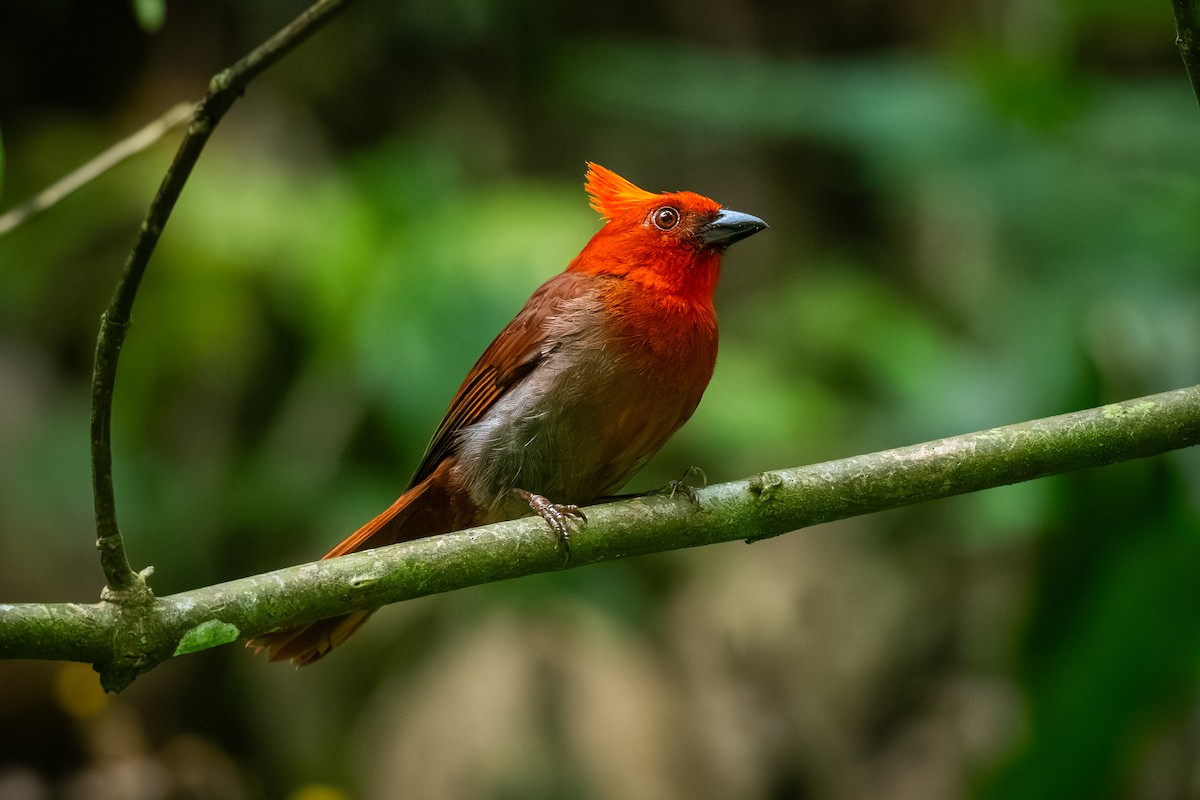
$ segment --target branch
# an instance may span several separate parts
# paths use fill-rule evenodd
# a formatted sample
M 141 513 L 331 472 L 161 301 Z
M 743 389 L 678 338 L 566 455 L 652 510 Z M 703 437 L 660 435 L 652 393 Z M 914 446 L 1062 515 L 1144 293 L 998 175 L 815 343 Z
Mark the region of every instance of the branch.
M 149 207 L 108 308 L 101 317 L 92 380 L 91 443 L 94 506 L 97 530 L 97 545 L 109 592 L 116 598 L 137 604 L 148 602 L 151 595 L 143 574 L 135 573 L 129 564 L 117 522 L 112 477 L 111 438 L 111 405 L 120 350 L 129 326 L 133 303 L 147 265 L 176 202 L 213 129 L 251 81 L 314 32 L 350 0 L 319 0 L 291 23 L 231 67 L 213 77 L 205 98 L 197 105 L 185 137 L 156 194 Z
M 132 135 L 116 143 L 80 167 L 41 191 L 31 199 L 0 216 L 0 235 L 7 233 L 37 215 L 47 210 L 80 188 L 127 159 L 150 147 L 177 126 L 188 120 L 192 115 L 194 104 L 182 101 Z
M 563 563 L 556 541 L 539 518 L 527 518 L 352 554 L 155 599 L 138 606 L 117 603 L 0 605 L 0 658 L 66 659 L 93 663 L 106 689 L 119 691 L 141 673 L 174 656 L 351 611 L 500 580 L 656 552 L 743 539 L 758 540 L 816 524 L 1085 468 L 1148 456 L 1200 443 L 1200 385 L 1093 409 L 811 466 L 758 474 L 749 479 L 698 489 L 696 506 L 683 496 L 656 495 L 589 508 L 587 526 L 572 536 L 570 562 Z
M 1177 30 L 1176 45 L 1180 53 L 1197 100 L 1200 103 L 1200 0 L 1172 0 Z

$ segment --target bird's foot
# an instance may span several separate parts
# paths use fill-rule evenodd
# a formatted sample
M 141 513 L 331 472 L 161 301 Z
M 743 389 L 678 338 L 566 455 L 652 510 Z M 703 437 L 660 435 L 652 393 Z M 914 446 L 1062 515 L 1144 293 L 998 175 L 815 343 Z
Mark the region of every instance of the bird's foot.
M 570 558 L 570 521 L 573 517 L 581 523 L 587 523 L 587 516 L 579 506 L 571 504 L 557 504 L 540 495 L 518 488 L 513 488 L 513 493 L 529 505 L 531 509 L 547 523 L 555 534 L 566 558 Z
M 699 498 L 696 485 L 692 481 L 693 477 L 699 477 L 699 487 L 707 485 L 707 477 L 701 468 L 690 465 L 681 478 L 669 482 L 652 494 L 666 494 L 670 500 L 675 498 L 676 494 L 683 494 L 695 508 L 699 508 Z
M 597 502 L 602 503 L 615 502 L 665 495 L 672 500 L 678 494 L 682 494 L 690 501 L 695 508 L 699 509 L 699 497 L 695 486 L 690 480 L 695 476 L 699 476 L 699 487 L 707 485 L 707 478 L 704 472 L 699 468 L 691 465 L 680 479 L 674 480 L 659 488 L 643 492 L 617 495 L 608 495 L 598 498 Z

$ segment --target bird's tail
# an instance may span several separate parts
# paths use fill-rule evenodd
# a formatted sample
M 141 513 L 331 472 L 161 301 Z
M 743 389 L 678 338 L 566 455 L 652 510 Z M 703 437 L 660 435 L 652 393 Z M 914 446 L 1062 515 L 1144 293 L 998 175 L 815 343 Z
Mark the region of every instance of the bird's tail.
M 386 510 L 364 525 L 323 557 L 327 559 L 358 551 L 443 533 L 469 526 L 470 520 L 460 520 L 455 507 L 454 497 L 448 486 L 449 462 L 444 462 L 434 472 L 402 495 Z M 297 667 L 313 663 L 341 644 L 369 618 L 375 609 L 367 609 L 321 620 L 302 626 L 269 633 L 256 637 L 246 644 L 257 652 L 267 650 L 271 661 L 292 660 Z

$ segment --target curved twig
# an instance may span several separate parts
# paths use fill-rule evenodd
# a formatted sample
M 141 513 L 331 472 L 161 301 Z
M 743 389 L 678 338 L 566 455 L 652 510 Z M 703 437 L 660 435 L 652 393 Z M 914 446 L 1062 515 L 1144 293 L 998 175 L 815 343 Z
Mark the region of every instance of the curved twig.
M 351 0 L 320 0 L 233 66 L 212 77 L 207 95 L 197 105 L 186 134 L 151 203 L 110 302 L 101 319 L 92 378 L 91 444 L 94 505 L 97 529 L 97 545 L 109 592 L 125 601 L 144 600 L 150 595 L 144 577 L 130 567 L 116 518 L 110 435 L 112 399 L 119 353 L 130 323 L 132 307 L 143 275 L 165 225 L 192 170 L 216 125 L 251 81 L 315 31 L 335 13 L 348 4 Z

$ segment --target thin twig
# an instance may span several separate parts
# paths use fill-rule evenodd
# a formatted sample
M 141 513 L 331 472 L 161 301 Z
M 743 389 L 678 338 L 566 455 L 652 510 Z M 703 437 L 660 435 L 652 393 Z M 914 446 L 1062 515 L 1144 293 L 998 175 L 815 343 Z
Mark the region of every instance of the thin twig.
M 1173 5 L 1177 31 L 1176 45 L 1180 53 L 1198 103 L 1200 103 L 1200 0 L 1173 0 Z
M 319 28 L 351 0 L 319 0 L 285 27 L 231 67 L 214 76 L 204 99 L 197 105 L 186 135 L 149 207 L 108 308 L 101 318 L 92 381 L 91 435 L 94 503 L 97 527 L 97 545 L 109 592 L 128 599 L 149 597 L 144 578 L 130 567 L 116 519 L 110 438 L 111 407 L 118 357 L 130 322 L 133 303 L 147 265 L 174 206 L 213 129 L 251 81 Z
M 479 584 L 650 553 L 743 539 L 763 539 L 817 524 L 1060 473 L 1153 455 L 1200 443 L 1200 385 L 1083 411 L 810 466 L 767 472 L 742 480 L 695 490 L 696 499 L 661 494 L 588 508 L 588 525 L 573 535 L 570 561 L 564 566 L 555 538 L 540 519 L 532 517 L 371 550 L 157 598 L 139 606 L 116 604 L 0 604 L 0 658 L 35 658 L 84 661 L 94 664 L 105 687 L 116 692 L 147 670 L 173 656 L 344 613 Z
M 130 157 L 147 149 L 176 127 L 191 118 L 195 103 L 182 101 L 132 135 L 117 142 L 89 161 L 43 190 L 27 201 L 0 216 L 0 236 L 8 232 L 50 208 L 77 190 Z

